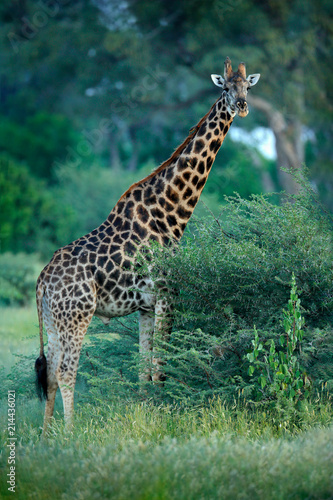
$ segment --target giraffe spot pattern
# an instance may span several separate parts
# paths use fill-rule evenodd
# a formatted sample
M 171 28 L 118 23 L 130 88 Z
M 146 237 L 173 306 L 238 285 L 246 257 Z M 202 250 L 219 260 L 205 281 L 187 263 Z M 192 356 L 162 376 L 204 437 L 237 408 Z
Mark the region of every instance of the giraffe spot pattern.
M 174 179 L 173 183 L 181 192 L 184 189 L 185 185 L 185 184 L 181 177 L 179 176 L 178 176 Z
M 140 220 L 144 223 L 146 223 L 149 219 L 149 213 L 145 207 L 142 204 L 137 207 L 137 213 Z
M 202 161 L 200 161 L 198 165 L 198 170 L 199 174 L 202 174 L 200 175 L 204 174 L 205 170 L 205 163 Z
M 168 184 L 166 191 L 166 195 L 169 200 L 173 203 L 175 204 L 176 203 L 179 201 L 179 196 L 177 192 L 169 185 Z
M 189 198 L 193 193 L 192 189 L 189 186 L 184 193 L 183 198 L 185 200 Z
M 205 145 L 205 144 L 203 140 L 199 140 L 195 141 L 194 153 L 200 153 L 204 147 Z

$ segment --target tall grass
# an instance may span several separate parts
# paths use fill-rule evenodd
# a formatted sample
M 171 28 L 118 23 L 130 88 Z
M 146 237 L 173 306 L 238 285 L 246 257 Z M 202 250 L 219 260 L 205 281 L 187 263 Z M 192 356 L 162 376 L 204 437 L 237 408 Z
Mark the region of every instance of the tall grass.
M 322 500 L 331 498 L 332 488 L 331 462 L 332 452 L 329 442 L 333 437 L 332 431 L 314 431 L 292 441 L 280 440 L 270 440 L 264 444 L 243 439 L 234 440 L 213 435 L 206 437 L 194 437 L 184 443 L 179 443 L 176 439 L 166 438 L 159 445 L 153 446 L 145 442 L 130 442 L 120 449 L 117 443 L 111 443 L 102 448 L 92 442 L 84 451 L 75 447 L 75 443 L 68 447 L 56 445 L 39 447 L 27 450 L 19 456 L 21 489 L 17 498 L 60 499 L 90 499 L 94 498 L 159 500 L 166 499 L 268 499 L 316 498 Z
M 240 401 L 228 406 L 217 399 L 208 406 L 189 409 L 165 405 L 157 407 L 149 403 L 117 403 L 98 407 L 88 404 L 77 408 L 74 432 L 68 435 L 64 430 L 62 416 L 57 415 L 48 439 L 40 441 L 40 427 L 42 423 L 42 405 L 32 401 L 18 402 L 17 413 L 17 498 L 80 499 L 102 498 L 123 499 L 238 499 L 330 498 L 333 490 L 331 469 L 333 457 L 331 443 L 333 438 L 331 401 L 322 397 L 299 408 L 300 418 L 297 425 L 270 411 L 265 412 Z M 2 478 L 0 493 L 1 499 L 9 494 L 5 480 L 7 449 L 2 446 L 1 460 Z M 1 413 L 1 442 L 5 445 L 7 438 L 5 420 L 6 412 L 3 406 Z

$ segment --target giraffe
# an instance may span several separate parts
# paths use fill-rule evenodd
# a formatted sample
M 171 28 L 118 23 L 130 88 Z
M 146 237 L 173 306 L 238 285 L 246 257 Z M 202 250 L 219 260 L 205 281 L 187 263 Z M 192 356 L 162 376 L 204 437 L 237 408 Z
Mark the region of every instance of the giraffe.
M 232 71 L 231 60 L 227 58 L 224 64 L 224 77 L 215 74 L 211 75 L 213 82 L 223 89 L 221 95 L 206 114 L 190 132 L 188 136 L 169 158 L 147 177 L 132 185 L 121 197 L 107 218 L 98 228 L 55 252 L 50 262 L 42 271 L 37 281 L 36 296 L 40 338 L 40 354 L 35 366 L 40 394 L 46 398 L 43 434 L 47 432 L 53 413 L 56 392 L 59 386 L 62 396 L 66 428 L 71 429 L 74 410 L 74 390 L 79 359 L 83 339 L 93 316 L 97 316 L 106 324 L 114 317 L 121 317 L 139 310 L 139 351 L 147 361 L 151 358 L 154 334 L 162 333 L 165 339 L 172 325 L 172 305 L 149 277 L 136 272 L 136 256 L 139 251 L 155 242 L 164 245 L 179 241 L 199 199 L 218 151 L 236 115 L 244 118 L 248 113 L 246 98 L 248 90 L 259 81 L 260 74 L 254 74 L 247 77 L 244 63 L 240 63 L 236 72 Z M 142 380 L 163 381 L 162 361 L 156 359 L 139 375 Z M 48 336 L 47 360 L 44 354 L 43 333 L 43 322 Z

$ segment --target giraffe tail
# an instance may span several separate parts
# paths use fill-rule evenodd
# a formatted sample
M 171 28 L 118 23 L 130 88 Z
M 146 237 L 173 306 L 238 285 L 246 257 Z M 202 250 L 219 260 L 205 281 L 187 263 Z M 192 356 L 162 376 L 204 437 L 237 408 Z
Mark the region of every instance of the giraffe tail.
M 37 308 L 39 324 L 40 346 L 40 354 L 35 363 L 36 379 L 36 383 L 37 393 L 40 400 L 44 398 L 47 399 L 47 362 L 46 358 L 44 354 L 43 331 L 42 298 L 43 300 L 44 292 L 41 282 L 39 280 L 37 284 L 36 296 Z

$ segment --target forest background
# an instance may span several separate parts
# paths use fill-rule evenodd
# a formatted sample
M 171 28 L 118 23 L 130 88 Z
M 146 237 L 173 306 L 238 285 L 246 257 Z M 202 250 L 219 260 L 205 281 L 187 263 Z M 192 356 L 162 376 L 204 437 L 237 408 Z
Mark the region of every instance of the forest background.
M 4 0 L 0 5 L 1 35 L 0 105 L 0 252 L 36 254 L 47 262 L 55 250 L 99 225 L 129 185 L 143 177 L 168 157 L 218 97 L 218 91 L 210 80 L 210 73 L 223 73 L 223 62 L 228 55 L 235 65 L 244 60 L 249 73 L 261 73 L 260 83 L 249 97 L 250 115 L 244 120 L 236 120 L 217 158 L 202 197 L 204 203 L 217 215 L 226 195 L 236 192 L 246 198 L 253 194 L 284 190 L 293 194 L 298 188 L 292 178 L 282 171 L 281 167 L 298 169 L 305 164 L 309 171 L 309 180 L 320 199 L 329 209 L 333 209 L 333 190 L 332 91 L 333 86 L 332 51 L 332 2 L 325 0 L 263 1 L 246 0 L 178 1 L 40 0 Z M 200 203 L 195 215 L 203 215 L 206 209 Z

